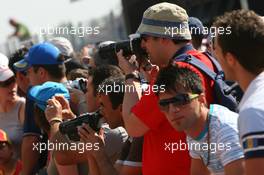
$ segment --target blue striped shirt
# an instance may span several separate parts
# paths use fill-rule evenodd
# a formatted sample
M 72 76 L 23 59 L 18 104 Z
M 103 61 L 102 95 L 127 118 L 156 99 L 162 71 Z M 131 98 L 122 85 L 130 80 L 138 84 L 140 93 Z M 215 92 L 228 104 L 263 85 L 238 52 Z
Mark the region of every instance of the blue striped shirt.
M 207 138 L 208 132 L 208 128 L 203 131 L 198 138 L 194 139 L 188 136 L 187 135 L 187 140 L 189 148 L 190 156 L 196 159 L 202 159 L 202 160 L 206 166 L 208 160 L 208 156 L 210 153 L 209 165 L 207 166 L 210 171 L 215 174 L 219 175 L 224 173 L 224 166 L 233 161 L 240 159 L 244 157 L 242 148 L 239 142 L 238 130 L 237 123 L 238 118 L 238 114 L 231 111 L 225 107 L 218 105 L 210 105 L 209 118 L 209 130 L 210 134 L 209 144 Z

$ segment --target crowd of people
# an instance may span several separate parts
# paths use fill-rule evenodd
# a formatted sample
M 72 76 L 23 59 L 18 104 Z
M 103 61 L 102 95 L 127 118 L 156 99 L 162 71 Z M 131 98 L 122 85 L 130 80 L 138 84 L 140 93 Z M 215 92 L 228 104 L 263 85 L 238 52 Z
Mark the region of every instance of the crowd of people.
M 36 174 L 47 175 L 159 175 L 163 174 L 190 175 L 222 174 L 229 175 L 249 175 L 264 174 L 264 99 L 264 29 L 264 19 L 251 10 L 235 10 L 218 17 L 213 23 L 212 27 L 225 30 L 215 30 L 215 35 L 205 34 L 205 28 L 198 18 L 188 16 L 185 10 L 178 5 L 164 2 L 149 7 L 144 13 L 140 24 L 136 33 L 140 35 L 140 48 L 147 53 L 147 57 L 139 58 L 143 55 L 124 55 L 122 48 L 114 57 L 109 53 L 108 58 L 100 59 L 100 49 L 91 54 L 85 46 L 82 53 L 77 57 L 70 42 L 66 38 L 56 37 L 44 42 L 35 44 L 29 48 L 22 48 L 8 58 L 0 53 L 0 175 L 31 175 Z

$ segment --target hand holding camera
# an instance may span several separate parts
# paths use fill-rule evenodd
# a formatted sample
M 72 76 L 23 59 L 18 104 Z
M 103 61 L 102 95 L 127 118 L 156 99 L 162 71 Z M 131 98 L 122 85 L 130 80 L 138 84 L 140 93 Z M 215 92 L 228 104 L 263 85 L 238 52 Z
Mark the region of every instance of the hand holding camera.
M 96 132 L 98 132 L 100 129 L 101 128 L 99 120 L 100 120 L 101 116 L 98 111 L 93 113 L 87 113 L 73 119 L 68 121 L 66 121 L 60 124 L 59 129 L 61 133 L 67 135 L 70 140 L 75 141 L 80 141 L 80 137 L 78 133 L 78 126 L 82 126 L 83 123 L 89 124 L 90 128 L 91 128 Z
M 95 155 L 97 151 L 102 151 L 103 148 L 105 144 L 104 137 L 104 130 L 101 128 L 98 133 L 93 130 L 88 124 L 83 124 L 83 125 L 78 127 L 78 133 L 80 137 L 80 141 L 84 143 L 89 143 L 93 145 L 97 145 L 98 147 L 98 149 L 92 149 L 92 153 L 95 153 Z

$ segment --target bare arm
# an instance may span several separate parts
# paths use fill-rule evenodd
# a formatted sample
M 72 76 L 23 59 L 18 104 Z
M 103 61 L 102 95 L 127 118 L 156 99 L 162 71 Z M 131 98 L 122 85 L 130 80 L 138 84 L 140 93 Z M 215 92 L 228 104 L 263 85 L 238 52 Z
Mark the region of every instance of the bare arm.
M 243 159 L 239 159 L 228 164 L 224 167 L 225 175 L 243 175 L 245 174 L 244 167 L 244 159 L 242 158 Z
M 245 165 L 246 175 L 253 175 L 260 174 L 258 175 L 262 174 L 260 175 L 264 174 L 264 158 L 249 158 L 251 159 L 246 159 L 245 161 Z
M 129 135 L 134 137 L 138 137 L 142 136 L 147 132 L 149 128 L 136 116 L 131 112 L 132 107 L 140 100 L 141 96 L 141 92 L 140 83 L 132 79 L 128 79 L 130 80 L 127 80 L 125 85 L 128 87 L 133 87 L 133 90 L 131 91 L 126 91 L 124 97 L 122 108 L 122 114 L 125 125 L 125 127 Z
M 24 175 L 33 174 L 34 167 L 37 165 L 40 154 L 36 149 L 33 150 L 35 144 L 36 146 L 39 142 L 39 137 L 37 136 L 24 136 L 22 142 L 22 163 L 23 161 L 22 174 Z M 31 156 L 28 156 L 29 155 Z
M 78 152 L 79 151 L 63 150 L 54 150 L 53 153 L 57 163 L 61 165 L 68 165 L 80 163 L 88 161 L 87 160 L 86 155 Z M 52 139 L 53 143 L 54 142 L 65 144 L 70 144 L 70 143 L 66 137 L 61 134 L 62 133 L 57 132 Z
M 88 156 L 88 160 L 89 174 L 92 175 L 100 175 L 100 171 L 96 161 L 94 157 L 92 156 Z
M 210 173 L 206 166 L 204 164 L 201 159 L 196 159 L 192 158 L 191 161 L 191 175 L 210 175 Z
M 130 166 L 122 165 L 119 170 L 118 173 L 119 171 L 119 175 L 141 175 L 142 173 L 142 168 L 140 167 L 134 167 Z
M 149 128 L 136 116 L 131 112 L 132 107 L 140 100 L 142 91 L 141 90 L 140 83 L 138 80 L 132 79 L 127 79 L 125 85 L 125 91 L 122 108 L 122 112 L 123 118 L 125 125 L 125 127 L 129 135 L 135 137 L 143 136 L 148 130 Z M 123 57 L 123 54 L 122 49 L 121 51 L 117 53 L 118 63 L 119 61 L 119 66 L 125 73 L 126 74 L 132 73 L 132 72 L 136 71 L 135 67 L 127 60 Z

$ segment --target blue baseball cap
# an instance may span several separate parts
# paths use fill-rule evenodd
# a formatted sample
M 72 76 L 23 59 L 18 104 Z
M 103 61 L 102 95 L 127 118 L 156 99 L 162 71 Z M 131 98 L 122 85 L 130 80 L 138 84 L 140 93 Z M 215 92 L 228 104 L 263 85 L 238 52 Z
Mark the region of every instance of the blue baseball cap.
M 43 43 L 37 44 L 31 47 L 29 51 L 24 57 L 25 58 L 15 63 L 14 62 L 14 66 L 15 70 L 20 71 L 24 71 L 28 69 L 33 65 L 50 65 L 61 64 L 64 62 L 58 59 L 60 53 L 59 49 L 50 43 L 46 42 Z
M 189 17 L 188 21 L 189 27 L 189 29 L 192 35 L 201 35 L 205 36 L 206 34 L 204 32 L 204 28 L 203 24 L 198 18 L 194 17 Z
M 28 97 L 36 103 L 38 107 L 44 111 L 45 111 L 47 105 L 47 101 L 56 95 L 62 95 L 68 100 L 70 100 L 70 95 L 68 90 L 62 83 L 52 82 L 45 82 L 45 83 L 41 85 L 33 86 L 28 92 Z

